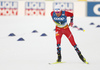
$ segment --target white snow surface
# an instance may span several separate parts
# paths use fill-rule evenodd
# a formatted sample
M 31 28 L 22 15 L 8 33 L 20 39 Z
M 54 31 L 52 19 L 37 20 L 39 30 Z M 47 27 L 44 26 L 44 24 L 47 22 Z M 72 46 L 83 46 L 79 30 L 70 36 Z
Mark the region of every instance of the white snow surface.
M 100 70 L 100 28 L 96 28 L 97 25 L 100 25 L 100 18 L 93 18 L 88 17 L 84 18 L 74 18 L 74 25 L 78 25 L 76 26 L 81 27 L 86 31 L 84 32 L 75 28 L 70 27 L 71 32 L 72 31 L 75 41 L 77 44 L 83 55 L 89 63 L 90 64 L 86 64 L 81 61 L 78 56 L 73 47 L 65 36 L 63 34 L 61 46 L 62 50 L 62 61 L 65 61 L 66 63 L 51 65 L 47 64 L 50 63 L 55 62 L 57 58 L 56 50 L 56 46 L 55 31 L 54 32 L 55 27 L 55 23 L 53 22 L 51 17 L 45 17 L 27 16 L 21 17 L 17 16 L 13 16 L 9 17 L 0 17 L 0 70 Z M 8 36 L 11 33 L 13 33 L 17 36 L 12 37 Z M 25 41 L 17 41 L 17 40 L 22 37 Z M 45 33 L 48 35 L 46 36 L 39 36 L 43 33 Z M 32 33 L 33 30 L 37 30 L 39 32 L 37 33 Z M 93 22 L 96 25 L 91 25 L 89 24 Z

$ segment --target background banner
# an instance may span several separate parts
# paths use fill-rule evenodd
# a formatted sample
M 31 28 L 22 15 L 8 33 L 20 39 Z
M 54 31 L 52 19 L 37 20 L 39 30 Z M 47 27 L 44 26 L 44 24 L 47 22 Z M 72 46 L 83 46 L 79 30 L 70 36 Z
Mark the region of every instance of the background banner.
M 0 16 L 9 16 L 14 15 L 14 16 L 18 15 L 18 2 L 16 1 L 0 1 Z
M 65 11 L 73 12 L 74 8 L 74 4 L 71 2 L 54 2 L 53 5 L 53 10 L 55 6 L 59 4 L 60 5 L 62 10 L 67 10 Z
M 31 16 L 30 15 L 32 16 L 33 15 L 45 15 L 45 2 L 25 2 L 25 15 Z
M 87 2 L 87 16 L 100 16 L 100 2 Z

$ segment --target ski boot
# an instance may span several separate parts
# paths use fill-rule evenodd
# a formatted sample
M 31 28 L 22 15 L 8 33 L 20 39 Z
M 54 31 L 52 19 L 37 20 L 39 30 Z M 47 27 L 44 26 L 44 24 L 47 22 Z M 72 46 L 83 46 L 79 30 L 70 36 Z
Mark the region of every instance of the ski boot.
M 76 51 L 79 57 L 84 63 L 89 64 L 86 60 L 81 53 L 81 52 L 78 48 L 76 44 L 74 47 L 74 48 Z
M 86 60 L 81 53 L 78 53 L 79 58 L 84 62 L 84 63 L 89 64 Z
M 58 57 L 57 62 L 61 62 L 61 54 L 58 54 Z

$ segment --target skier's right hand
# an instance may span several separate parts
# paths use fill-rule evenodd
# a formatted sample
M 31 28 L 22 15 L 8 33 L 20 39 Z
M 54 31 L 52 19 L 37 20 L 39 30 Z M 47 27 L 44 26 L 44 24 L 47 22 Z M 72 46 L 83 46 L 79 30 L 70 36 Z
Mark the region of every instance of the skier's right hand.
M 68 25 L 72 27 L 73 26 L 73 22 L 69 22 L 71 23 Z

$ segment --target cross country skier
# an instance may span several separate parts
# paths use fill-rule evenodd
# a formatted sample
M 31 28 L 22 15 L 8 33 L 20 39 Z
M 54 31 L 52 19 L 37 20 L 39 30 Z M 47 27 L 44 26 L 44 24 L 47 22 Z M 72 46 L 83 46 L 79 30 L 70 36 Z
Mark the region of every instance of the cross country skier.
M 77 46 L 77 45 L 74 40 L 74 38 L 69 28 L 69 26 L 73 26 L 73 13 L 68 12 L 66 11 L 62 11 L 60 6 L 58 5 L 57 4 L 54 8 L 54 12 L 53 10 L 51 13 L 52 18 L 56 25 L 56 34 L 57 48 L 57 53 L 58 57 L 57 62 L 61 62 L 61 57 L 62 59 L 61 54 L 61 46 L 60 48 L 61 44 L 61 39 L 63 34 L 67 37 L 71 44 L 73 46 L 79 57 L 84 63 L 88 64 L 88 62 L 86 62 L 86 60 L 81 53 L 81 52 Z M 67 17 L 71 17 L 70 24 L 68 25 L 67 21 Z

